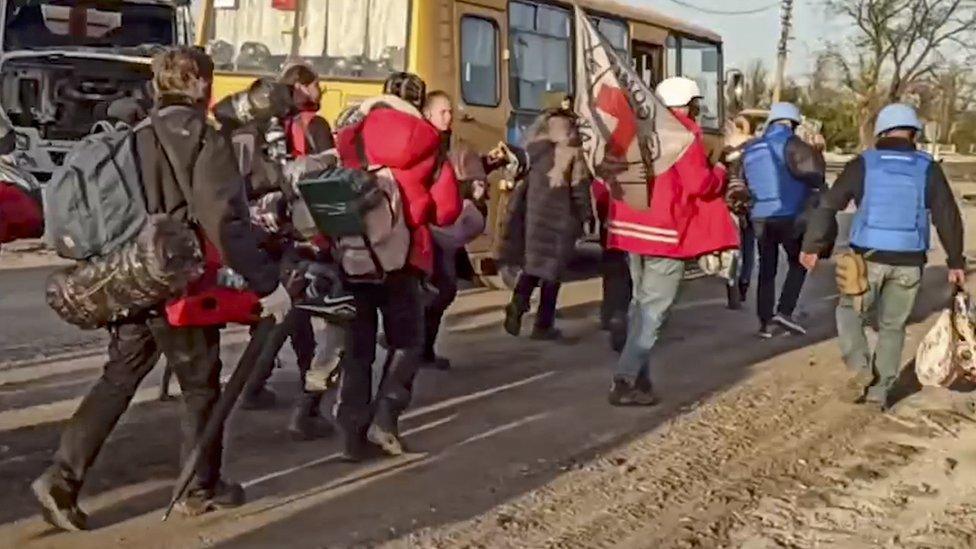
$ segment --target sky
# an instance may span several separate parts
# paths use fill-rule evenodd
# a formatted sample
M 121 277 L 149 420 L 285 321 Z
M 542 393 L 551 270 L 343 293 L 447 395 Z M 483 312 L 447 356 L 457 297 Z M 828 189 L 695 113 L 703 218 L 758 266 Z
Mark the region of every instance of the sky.
M 625 0 L 631 4 L 650 8 L 717 32 L 724 38 L 725 67 L 744 69 L 753 59 L 762 58 L 770 68 L 775 67 L 776 51 L 780 33 L 780 9 L 775 7 L 756 14 L 733 16 L 707 14 L 675 3 L 670 0 Z M 812 70 L 812 62 L 817 52 L 825 47 L 829 38 L 839 36 L 843 31 L 843 26 L 838 24 L 828 24 L 822 0 L 794 0 L 794 21 L 787 74 L 797 77 L 807 76 Z M 748 10 L 776 4 L 776 0 L 682 0 L 682 3 L 723 11 Z

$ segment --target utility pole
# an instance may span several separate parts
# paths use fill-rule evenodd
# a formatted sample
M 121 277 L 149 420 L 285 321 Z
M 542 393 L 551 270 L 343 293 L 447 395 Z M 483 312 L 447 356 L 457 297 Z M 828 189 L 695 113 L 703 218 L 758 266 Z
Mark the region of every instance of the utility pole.
M 788 43 L 792 22 L 792 16 L 793 0 L 782 0 L 781 23 L 781 34 L 778 47 L 778 52 L 777 67 L 774 84 L 773 95 L 773 102 L 779 102 L 785 77 L 785 73 L 788 51 Z

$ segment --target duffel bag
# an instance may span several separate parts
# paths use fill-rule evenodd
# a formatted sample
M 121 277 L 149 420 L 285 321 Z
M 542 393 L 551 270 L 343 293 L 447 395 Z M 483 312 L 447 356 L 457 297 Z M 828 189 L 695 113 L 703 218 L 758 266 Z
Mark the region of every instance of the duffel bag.
M 204 271 L 203 254 L 196 234 L 183 223 L 162 215 L 155 215 L 150 217 L 136 238 L 110 253 L 55 272 L 48 279 L 46 294 L 48 305 L 64 320 L 85 329 L 95 329 L 161 304 L 167 300 L 184 292 L 188 285 L 200 278 Z

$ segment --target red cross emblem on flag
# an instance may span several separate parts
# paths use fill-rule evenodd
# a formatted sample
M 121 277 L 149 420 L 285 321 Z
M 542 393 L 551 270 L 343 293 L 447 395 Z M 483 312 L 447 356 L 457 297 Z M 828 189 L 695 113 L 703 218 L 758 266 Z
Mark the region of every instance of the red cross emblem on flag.
M 607 140 L 606 149 L 607 154 L 618 160 L 625 159 L 628 151 L 637 135 L 637 121 L 627 96 L 624 91 L 617 87 L 602 85 L 597 95 L 596 105 L 599 109 L 614 117 L 618 121 L 615 128 Z

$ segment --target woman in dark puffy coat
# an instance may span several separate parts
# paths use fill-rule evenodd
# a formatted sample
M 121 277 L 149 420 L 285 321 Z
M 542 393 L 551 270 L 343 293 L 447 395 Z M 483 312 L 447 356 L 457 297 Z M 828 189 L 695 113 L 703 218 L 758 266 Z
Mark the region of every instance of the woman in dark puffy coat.
M 554 326 L 556 303 L 561 282 L 568 263 L 574 253 L 576 240 L 582 233 L 583 224 L 592 217 L 589 186 L 589 174 L 582 159 L 575 115 L 567 110 L 558 109 L 544 112 L 525 133 L 525 144 L 530 166 L 527 176 L 517 187 L 509 205 L 509 220 L 499 253 L 499 263 L 521 266 L 522 270 L 513 293 L 512 301 L 506 309 L 505 330 L 513 336 L 520 336 L 522 318 L 529 308 L 531 296 L 536 287 L 540 287 L 541 299 L 532 335 L 533 339 L 554 340 L 562 335 Z

